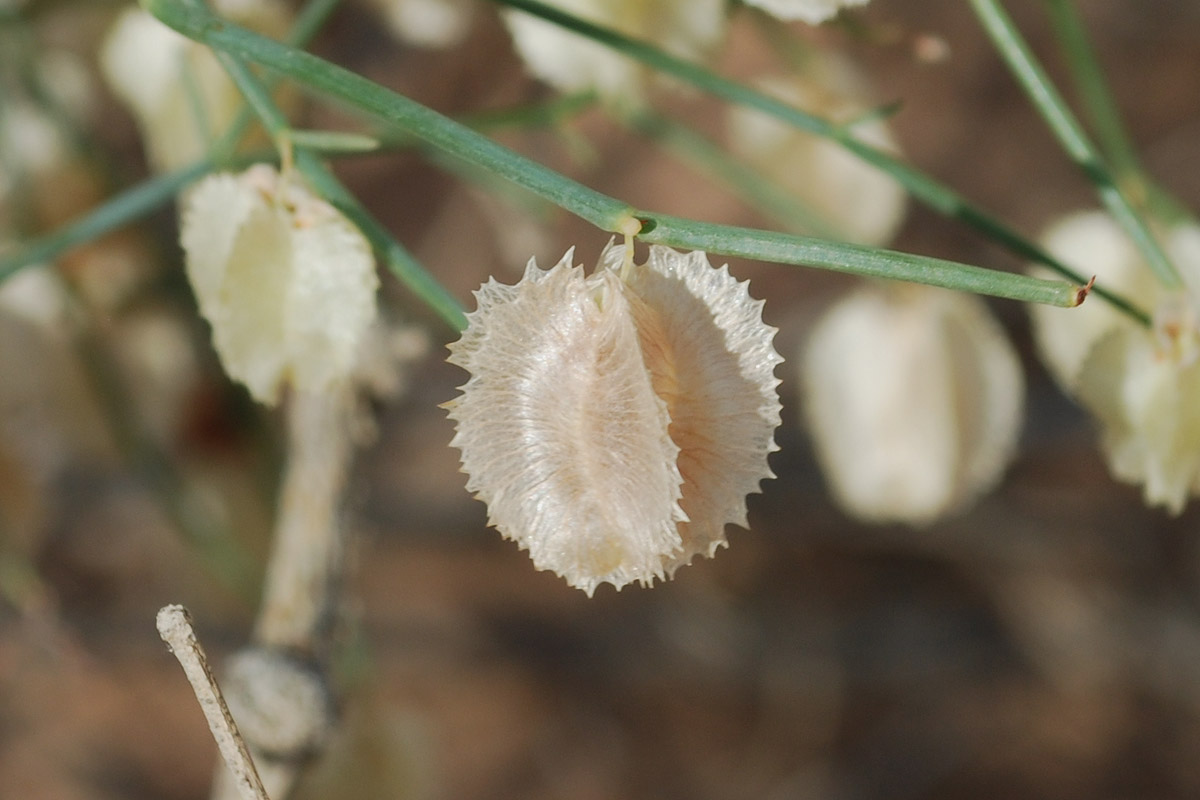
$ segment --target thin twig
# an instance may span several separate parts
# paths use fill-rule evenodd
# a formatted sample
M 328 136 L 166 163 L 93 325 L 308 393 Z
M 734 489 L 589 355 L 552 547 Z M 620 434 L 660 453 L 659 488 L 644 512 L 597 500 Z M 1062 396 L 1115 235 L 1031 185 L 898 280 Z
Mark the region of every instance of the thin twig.
M 195 634 L 188 611 L 182 605 L 167 605 L 158 612 L 156 623 L 159 634 L 181 664 L 204 714 L 222 757 L 234 777 L 243 800 L 269 800 L 246 744 L 239 733 L 208 662 L 204 651 Z

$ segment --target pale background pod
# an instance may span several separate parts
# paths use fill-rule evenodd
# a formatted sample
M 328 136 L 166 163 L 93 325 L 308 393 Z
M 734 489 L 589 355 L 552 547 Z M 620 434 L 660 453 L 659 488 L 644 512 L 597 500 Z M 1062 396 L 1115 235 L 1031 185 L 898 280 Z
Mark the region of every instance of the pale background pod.
M 810 334 L 801 366 L 806 419 L 820 464 L 835 498 L 850 514 L 872 522 L 901 522 L 921 526 L 967 505 L 999 480 L 1015 448 L 1022 415 L 1024 384 L 1019 362 L 1002 329 L 977 297 L 914 285 L 871 284 L 858 289 L 831 308 Z
M 473 0 L 371 0 L 371 4 L 379 9 L 390 30 L 400 39 L 415 45 L 434 48 L 451 46 L 461 41 L 469 30 L 474 10 Z
M 1150 334 L 1119 326 L 1098 340 L 1083 364 L 1076 397 L 1096 416 L 1101 428 L 1101 443 L 1113 475 L 1122 481 L 1144 485 L 1143 493 L 1147 504 L 1164 506 L 1173 514 L 1181 513 L 1190 495 L 1200 493 L 1200 364 L 1194 359 L 1182 362 L 1165 357 Z
M 830 228 L 849 241 L 879 246 L 893 239 L 907 211 L 907 195 L 903 188 L 892 178 L 831 141 L 800 130 L 762 112 L 740 106 L 731 106 L 727 115 L 730 144 L 735 153 L 785 187 Z M 810 57 L 803 74 L 794 77 L 768 76 L 757 81 L 757 87 L 766 94 L 836 123 L 850 123 L 871 108 L 871 88 L 867 76 L 845 55 L 831 50 Z M 885 120 L 875 118 L 860 121 L 851 128 L 856 139 L 888 152 L 898 152 L 898 146 Z
M 757 7 L 783 20 L 801 20 L 811 24 L 817 24 L 833 18 L 843 8 L 865 5 L 869 0 L 744 0 L 749 5 Z
M 1096 297 L 1077 309 L 1030 308 L 1039 354 L 1061 386 L 1093 414 L 1100 425 L 1102 446 L 1112 473 L 1120 480 L 1142 485 L 1145 501 L 1180 514 L 1190 496 L 1200 492 L 1200 315 L 1196 306 L 1200 283 L 1200 229 L 1190 225 L 1177 226 L 1160 238 L 1186 284 L 1184 292 L 1170 293 L 1162 287 L 1117 223 L 1103 211 L 1073 213 L 1053 225 L 1042 238 L 1050 252 L 1085 274 L 1095 274 L 1101 284 L 1122 295 L 1153 316 L 1152 328 L 1143 327 Z
M 534 75 L 562 91 L 578 91 L 593 89 L 608 99 L 619 102 L 639 102 L 648 72 L 636 63 L 612 50 L 531 15 L 506 9 L 504 17 L 518 51 Z M 638 39 L 646 40 L 678 57 L 695 60 L 710 52 L 721 40 L 725 26 L 726 8 L 723 0 L 549 0 L 549 5 Z
M 1091 210 L 1067 215 L 1050 226 L 1040 239 L 1050 253 L 1065 263 L 1076 267 L 1086 277 L 1096 276 L 1098 284 L 1149 310 L 1159 302 L 1161 292 L 1153 275 L 1142 261 L 1138 251 L 1111 217 L 1103 211 Z M 1114 328 L 1135 324 L 1123 314 L 1099 298 L 1093 298 L 1076 309 L 1061 309 L 1039 304 L 1029 305 L 1035 339 L 1042 359 L 1056 380 L 1067 390 L 1075 389 L 1083 363 L 1096 341 Z M 1031 274 L 1048 278 L 1058 276 L 1044 267 L 1031 267 Z

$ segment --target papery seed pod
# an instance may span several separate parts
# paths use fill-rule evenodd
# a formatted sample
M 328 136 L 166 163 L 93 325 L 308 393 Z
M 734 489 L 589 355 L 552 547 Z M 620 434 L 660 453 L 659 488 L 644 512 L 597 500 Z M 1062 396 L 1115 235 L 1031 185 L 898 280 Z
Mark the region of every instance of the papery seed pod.
M 282 179 L 272 166 L 257 165 L 239 175 L 219 174 L 206 177 L 188 194 L 183 211 L 181 236 L 188 274 L 201 311 L 212 327 L 214 344 L 228 375 L 244 383 L 257 400 L 273 405 L 286 381 L 308 391 L 320 391 L 333 382 L 346 379 L 355 367 L 360 345 L 376 314 L 375 295 L 378 284 L 370 244 L 341 213 L 295 180 Z
M 1193 357 L 1180 359 L 1168 353 L 1150 333 L 1119 327 L 1098 339 L 1082 366 L 1075 396 L 1096 418 L 1101 428 L 1101 442 L 1112 474 L 1121 481 L 1142 485 L 1146 504 L 1164 506 L 1172 515 L 1181 513 L 1189 498 L 1200 493 L 1200 362 L 1195 357 L 1196 340 L 1191 343 Z M 1195 339 L 1195 329 L 1186 335 Z
M 783 20 L 801 20 L 810 24 L 818 24 L 834 17 L 844 7 L 865 5 L 869 0 L 744 0 L 749 5 L 757 7 Z
M 1101 211 L 1072 214 L 1053 225 L 1042 239 L 1049 252 L 1084 273 L 1096 275 L 1098 282 L 1152 314 L 1152 326 L 1143 326 L 1097 299 L 1070 313 L 1036 306 L 1030 308 L 1039 354 L 1060 385 L 1094 415 L 1100 426 L 1102 444 L 1112 475 L 1123 481 L 1142 485 L 1146 503 L 1164 506 L 1173 514 L 1181 513 L 1189 498 L 1200 493 L 1200 226 L 1182 225 L 1165 232 L 1162 240 L 1186 287 L 1172 292 L 1161 285 L 1115 220 Z
M 600 583 L 647 585 L 671 574 L 698 553 L 710 555 L 725 542 L 725 523 L 745 524 L 745 496 L 771 475 L 766 456 L 776 448 L 772 435 L 780 420 L 773 367 L 781 360 L 770 344 L 775 330 L 761 323 L 761 305 L 725 269 L 713 269 L 702 253 L 683 254 L 652 246 L 648 263 L 620 278 L 624 247 L 609 247 L 591 277 L 572 264 L 573 250 L 547 272 L 531 260 L 521 281 L 512 287 L 489 281 L 476 294 L 478 305 L 462 338 L 451 346 L 451 360 L 472 374 L 458 398 L 447 405 L 458 429 L 451 445 L 460 448 L 469 488 L 488 505 L 490 523 L 529 552 L 537 568 L 552 570 L 590 595 Z
M 974 297 L 920 285 L 886 285 L 865 286 L 834 305 L 811 333 L 802 366 L 806 418 L 819 460 L 836 500 L 852 515 L 873 522 L 901 522 L 921 526 L 968 504 L 997 481 L 1015 449 L 1022 409 L 1023 379 L 1015 352 L 983 303 Z
M 515 10 L 505 10 L 504 17 L 518 51 L 534 75 L 565 92 L 593 90 L 610 101 L 632 104 L 640 101 L 644 85 L 651 73 L 639 64 L 607 47 L 540 18 Z M 549 0 L 549 5 L 635 38 L 647 40 L 681 58 L 696 59 L 711 51 L 723 36 L 727 11 L 722 0 Z
M 725 543 L 724 528 L 728 521 L 747 527 L 745 496 L 757 491 L 760 480 L 774 476 L 767 466 L 767 454 L 776 450 L 772 431 L 780 424 L 780 409 L 773 370 L 782 360 L 771 345 L 775 330 L 761 323 L 763 302 L 751 299 L 746 283 L 738 283 L 725 266 L 715 270 L 702 252 L 682 254 L 665 247 L 651 247 L 646 265 L 632 271 L 627 282 L 646 367 L 650 371 L 656 394 L 667 403 L 671 439 L 681 448 L 678 465 L 684 481 L 681 505 L 689 520 L 678 525 L 684 550 L 668 569 L 668 573 L 698 554 L 710 557 Z M 600 266 L 618 270 L 625 253 L 624 246 L 614 246 L 602 253 Z

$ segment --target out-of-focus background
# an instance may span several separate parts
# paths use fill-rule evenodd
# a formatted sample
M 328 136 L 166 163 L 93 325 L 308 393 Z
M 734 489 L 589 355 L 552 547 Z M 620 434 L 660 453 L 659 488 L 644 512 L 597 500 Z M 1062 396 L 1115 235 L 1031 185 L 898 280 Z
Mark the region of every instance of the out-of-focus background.
M 796 382 L 797 350 L 816 316 L 855 281 L 807 270 L 732 260 L 779 334 L 784 422 L 771 463 L 778 476 L 750 500 L 751 530 L 730 530 L 730 546 L 653 589 L 601 587 L 593 599 L 532 567 L 527 556 L 485 525 L 485 509 L 465 492 L 444 410 L 464 374 L 443 362 L 450 333 L 389 277 L 383 278 L 386 313 L 428 331 L 429 348 L 410 353 L 405 392 L 377 403 L 378 436 L 357 457 L 344 512 L 352 540 L 336 673 L 344 694 L 340 732 L 300 786 L 301 798 L 684 798 L 688 799 L 1191 798 L 1200 793 L 1200 521 L 1194 504 L 1176 518 L 1143 506 L 1139 490 L 1110 479 L 1089 420 L 1060 393 L 1033 357 L 1025 309 L 1013 302 L 990 303 L 1019 347 L 1029 384 L 1020 452 L 998 489 L 969 511 L 923 529 L 855 524 L 832 505 L 800 423 Z M 248 639 L 255 606 L 221 577 L 238 572 L 220 553 L 177 532 L 180 513 L 233 530 L 259 570 L 267 549 L 281 438 L 280 422 L 223 379 L 182 277 L 173 210 L 68 254 L 56 266 L 79 290 L 56 329 L 4 310 L 0 326 L 0 797 L 194 800 L 206 796 L 216 753 L 189 688 L 152 626 L 156 609 L 184 602 L 217 664 Z M 903 101 L 890 123 L 912 161 L 1033 237 L 1059 215 L 1097 204 L 987 44 L 965 3 L 948 0 L 875 0 L 847 26 L 795 31 L 803 40 L 844 51 L 863 65 L 881 101 Z M 574 244 L 581 262 L 593 260 L 608 237 L 562 212 L 543 212 L 447 173 L 415 153 L 342 159 L 338 174 L 462 302 L 490 275 L 512 283 L 529 255 L 548 265 Z M 95 51 L 119 4 L 30 0 L 1 29 L 6 71 L 45 51 L 77 55 L 52 81 L 82 83 L 72 158 L 7 191 L 5 235 L 44 233 L 147 174 L 135 124 L 98 80 Z M 1082 2 L 1087 25 L 1148 170 L 1192 209 L 1200 208 L 1200 7 L 1191 0 Z M 315 42 L 315 51 L 453 116 L 548 99 L 553 93 L 527 76 L 492 8 L 482 3 L 464 42 L 446 50 L 415 49 L 388 36 L 373 9 L 347 0 Z M 686 163 L 592 109 L 569 121 L 566 132 L 505 130 L 501 140 L 638 207 L 746 226 L 770 222 Z M 1010 270 L 1022 265 L 961 225 L 912 206 L 894 248 Z M 736 17 L 716 66 L 745 78 L 767 67 L 760 29 L 745 14 Z M 719 137 L 721 107 L 698 94 L 665 91 L 659 109 Z M 1011 10 L 1056 75 L 1063 75 L 1039 3 L 1013 0 Z M 37 152 L 43 131 L 7 146 L 0 171 Z M 341 125 L 344 116 L 321 105 L 307 110 L 310 127 Z M 130 418 L 152 446 L 116 446 Z M 45 299 L 33 285 L 20 302 L 27 310 Z M 130 460 L 129 453 L 156 453 L 173 464 Z M 940 40 L 945 58 L 921 58 Z

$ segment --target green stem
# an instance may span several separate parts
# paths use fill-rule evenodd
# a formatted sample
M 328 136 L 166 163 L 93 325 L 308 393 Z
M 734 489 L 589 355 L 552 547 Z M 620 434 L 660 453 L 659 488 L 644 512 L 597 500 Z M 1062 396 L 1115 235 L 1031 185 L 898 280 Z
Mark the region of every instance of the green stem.
M 646 226 L 638 237 L 645 242 L 700 249 L 710 252 L 787 264 L 800 265 L 870 277 L 900 280 L 1003 298 L 1067 307 L 1077 306 L 1086 297 L 1087 289 L 1054 280 L 1041 280 L 939 259 L 845 243 L 831 243 L 825 240 L 753 229 L 713 225 L 665 215 L 640 217 Z
M 536 127 L 556 127 L 595 105 L 598 99 L 594 92 L 585 91 L 551 98 L 546 101 L 509 108 L 481 112 L 462 118 L 460 122 L 477 131 L 490 131 L 516 126 L 523 128 Z
M 1114 99 L 1104 79 L 1101 67 L 1073 0 L 1043 0 L 1061 49 L 1065 57 L 1081 99 L 1093 126 L 1103 154 L 1111 168 L 1122 182 L 1140 175 L 1141 171 L 1135 149 L 1127 134 Z
M 1104 205 L 1131 238 L 1160 282 L 1169 289 L 1183 288 L 1182 280 L 1135 206 L 1116 180 L 1016 28 L 1011 19 L 996 0 L 970 0 L 977 16 L 1010 69 L 1061 144 L 1068 155 L 1094 184 Z
M 299 153 L 297 157 L 297 165 L 314 189 L 345 214 L 360 230 L 372 245 L 381 259 L 396 278 L 426 304 L 456 332 L 466 328 L 466 317 L 461 305 L 389 232 L 376 218 L 366 211 L 347 189 L 319 160 L 307 153 Z
M 143 0 L 143 6 L 163 22 L 186 36 L 211 47 L 267 66 L 325 93 L 347 100 L 359 109 L 396 125 L 429 144 L 459 158 L 473 162 L 522 186 L 563 208 L 567 208 L 603 230 L 618 231 L 622 222 L 630 217 L 632 209 L 515 152 L 432 110 L 353 73 L 307 53 L 258 35 L 216 17 L 204 9 L 186 7 L 176 0 Z
M 298 13 L 284 40 L 289 45 L 299 48 L 306 46 L 321 28 L 324 23 L 336 8 L 340 0 L 309 0 Z M 210 156 L 214 162 L 222 167 L 227 167 L 236 149 L 254 118 L 254 112 L 245 104 L 239 111 L 227 130 L 210 148 Z
M 336 9 L 341 0 L 310 0 L 301 8 L 284 40 L 289 44 L 296 47 L 305 47 L 321 29 L 329 17 Z
M 0 282 L 23 267 L 50 261 L 69 249 L 97 238 L 168 203 L 186 186 L 210 171 L 213 165 L 209 160 L 203 160 L 186 168 L 152 178 L 111 198 L 103 204 L 64 226 L 27 244 L 17 252 L 0 258 Z
M 457 118 L 459 122 L 482 134 L 512 128 L 524 130 L 547 127 L 553 133 L 561 133 L 561 127 L 573 117 L 595 105 L 596 97 L 590 92 L 551 98 L 546 101 L 464 115 Z M 415 149 L 426 155 L 440 153 L 409 133 L 391 128 L 364 134 L 314 131 L 292 128 L 290 135 L 293 142 L 317 151 L 344 157 L 388 151 Z M 347 137 L 345 147 L 338 148 L 337 137 Z M 356 137 L 365 145 L 357 149 L 353 146 Z M 365 144 L 368 139 L 374 144 L 369 150 Z M 329 142 L 321 142 L 322 136 L 330 136 Z M 450 162 L 443 155 L 442 166 Z
M 1083 284 L 1087 278 L 979 207 L 972 204 L 952 189 L 891 154 L 855 139 L 848 126 L 841 126 L 720 76 L 703 66 L 677 58 L 651 45 L 570 15 L 536 0 L 492 0 L 497 3 L 527 12 L 601 43 L 724 100 L 757 109 L 800 129 L 831 140 L 897 180 L 916 199 L 937 212 L 964 222 L 1005 247 L 1018 256 L 1044 265 L 1070 281 Z M 1092 292 L 1143 326 L 1150 326 L 1150 316 L 1125 298 L 1097 285 Z
M 1195 215 L 1155 181 L 1143 168 L 1134 146 L 1122 121 L 1119 110 L 1102 70 L 1095 50 L 1091 44 L 1073 0 L 1044 0 L 1055 32 L 1072 73 L 1075 85 L 1094 128 L 1101 148 L 1119 183 L 1127 187 L 1130 195 L 1154 217 L 1169 226 L 1180 224 L 1200 225 Z
M 253 60 L 405 129 L 433 147 L 513 181 L 604 230 L 617 233 L 635 233 L 652 242 L 670 240 L 675 246 L 700 248 L 793 264 L 803 263 L 867 275 L 898 278 L 1032 302 L 1045 302 L 1066 306 L 1077 305 L 1085 294 L 1081 287 L 915 256 L 819 240 L 662 217 L 668 226 L 655 237 L 656 215 L 637 211 L 619 200 L 603 195 L 518 154 L 456 122 L 345 69 L 227 23 L 202 10 L 181 6 L 178 0 L 143 0 L 144 6 L 159 19 L 182 34 L 237 57 Z M 896 270 L 888 272 L 889 259 L 895 262 Z
M 210 145 L 215 144 L 210 138 L 213 133 L 213 126 L 210 114 L 204 99 L 195 71 L 191 66 L 188 51 L 182 50 L 176 54 L 174 69 L 178 72 L 186 101 L 187 115 L 194 131 L 197 135 L 199 141 L 207 141 Z

